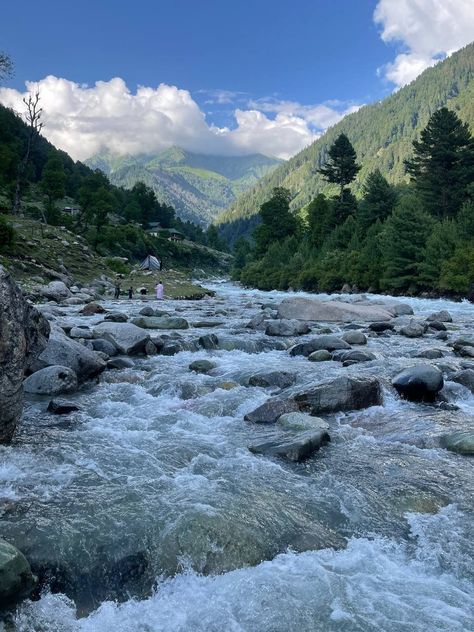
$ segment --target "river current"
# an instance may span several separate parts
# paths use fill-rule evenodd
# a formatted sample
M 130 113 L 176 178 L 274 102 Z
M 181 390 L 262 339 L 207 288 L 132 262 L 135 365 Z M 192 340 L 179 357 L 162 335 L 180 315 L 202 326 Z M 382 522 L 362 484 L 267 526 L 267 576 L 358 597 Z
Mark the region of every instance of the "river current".
M 383 406 L 326 417 L 332 442 L 300 465 L 249 453 L 248 445 L 273 434 L 273 429 L 243 422 L 244 415 L 263 403 L 275 389 L 247 386 L 248 377 L 262 370 L 288 370 L 298 375 L 294 390 L 341 374 L 376 375 L 388 381 L 399 369 L 420 361 L 412 357 L 420 350 L 437 347 L 446 350 L 445 364 L 461 363 L 442 342 L 428 336 L 416 340 L 395 336 L 371 336 L 367 349 L 375 353 L 376 360 L 344 368 L 337 362 L 312 363 L 302 356 L 290 357 L 286 350 L 255 351 L 265 334 L 244 328 L 264 303 L 277 303 L 289 294 L 245 290 L 230 283 L 214 283 L 216 297 L 195 301 L 167 301 L 164 308 L 191 321 L 221 320 L 213 329 L 189 329 L 179 333 L 189 339 L 211 333 L 241 341 L 241 349 L 189 352 L 136 359 L 135 368 L 105 372 L 98 382 L 69 397 L 82 409 L 66 417 L 44 414 L 48 399 L 30 399 L 13 445 L 0 448 L 0 534 L 21 549 L 48 580 L 39 599 L 23 603 L 3 629 L 24 632 L 335 632 L 426 632 L 474 631 L 474 459 L 439 448 L 439 436 L 452 430 L 473 428 L 474 397 L 465 387 L 448 381 L 444 390 L 456 410 L 402 401 L 387 387 Z M 451 311 L 455 334 L 473 333 L 473 305 L 440 300 L 398 299 L 411 304 L 418 318 L 443 308 Z M 218 365 L 208 376 L 189 371 L 190 361 L 207 358 Z M 106 307 L 137 314 L 143 304 L 139 301 L 105 302 Z M 99 322 L 100 316 L 83 317 L 72 307 L 64 309 L 68 320 L 83 324 Z

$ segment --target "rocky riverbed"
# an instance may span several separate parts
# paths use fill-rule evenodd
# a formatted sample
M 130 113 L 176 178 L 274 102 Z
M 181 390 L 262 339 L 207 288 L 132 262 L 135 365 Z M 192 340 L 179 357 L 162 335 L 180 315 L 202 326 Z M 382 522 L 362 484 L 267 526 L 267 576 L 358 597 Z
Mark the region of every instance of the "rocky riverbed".
M 37 590 L 10 615 L 10 629 L 21 631 L 223 631 L 394 631 L 471 630 L 474 613 L 473 580 L 474 329 L 472 304 L 382 297 L 332 297 L 246 291 L 228 282 L 211 286 L 217 295 L 197 301 L 101 301 L 99 306 L 49 303 L 39 307 L 51 325 L 51 337 L 25 380 L 26 408 L 11 445 L 0 448 L 0 535 L 24 553 L 38 579 Z

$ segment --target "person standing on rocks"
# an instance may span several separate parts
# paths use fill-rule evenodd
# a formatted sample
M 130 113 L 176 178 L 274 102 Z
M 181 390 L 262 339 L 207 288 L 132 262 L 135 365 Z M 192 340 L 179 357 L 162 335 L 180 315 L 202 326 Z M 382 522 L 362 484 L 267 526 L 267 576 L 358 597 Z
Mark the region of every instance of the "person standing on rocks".
M 129 300 L 132 300 L 133 298 L 133 288 L 131 285 L 128 290 L 128 296 Z
M 156 296 L 157 300 L 163 300 L 164 296 L 164 287 L 161 281 L 161 279 L 155 287 L 156 291 Z
M 115 283 L 115 287 L 114 298 L 119 300 L 121 288 L 121 282 L 118 278 Z

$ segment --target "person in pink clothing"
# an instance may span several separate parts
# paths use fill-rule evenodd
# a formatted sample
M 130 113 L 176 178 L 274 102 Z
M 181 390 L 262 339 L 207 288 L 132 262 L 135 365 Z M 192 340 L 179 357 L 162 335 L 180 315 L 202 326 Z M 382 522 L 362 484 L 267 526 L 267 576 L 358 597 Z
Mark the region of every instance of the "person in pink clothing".
M 155 287 L 156 291 L 156 298 L 159 300 L 163 300 L 164 296 L 164 287 L 161 281 L 161 279 Z

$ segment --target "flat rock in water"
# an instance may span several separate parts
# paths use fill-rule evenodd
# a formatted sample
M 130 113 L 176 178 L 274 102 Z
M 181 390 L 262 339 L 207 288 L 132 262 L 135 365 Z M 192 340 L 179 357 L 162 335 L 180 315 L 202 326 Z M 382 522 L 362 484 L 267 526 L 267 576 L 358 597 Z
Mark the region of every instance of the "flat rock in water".
M 244 418 L 248 422 L 266 424 L 275 423 L 280 416 L 286 413 L 298 411 L 298 406 L 296 402 L 292 400 L 284 400 L 275 398 L 269 400 L 250 413 L 246 414 Z
M 334 412 L 363 409 L 372 406 L 383 404 L 381 387 L 377 378 L 370 377 L 343 376 L 320 383 L 304 392 L 297 394 L 294 399 L 301 410 L 307 410 L 315 415 Z
M 397 374 L 392 380 L 392 384 L 399 394 L 406 399 L 413 401 L 420 401 L 431 402 L 435 400 L 437 395 L 444 385 L 443 374 L 438 368 L 428 364 L 422 364 L 409 367 Z
M 37 583 L 37 578 L 32 574 L 30 566 L 24 555 L 20 551 L 10 544 L 3 540 L 0 540 L 0 602 L 1 606 L 14 605 L 29 595 L 35 587 Z
M 131 323 L 103 322 L 96 326 L 93 330 L 95 338 L 103 338 L 115 345 L 119 353 L 133 355 L 145 352 L 146 343 L 150 338 L 149 334 L 143 329 Z
M 315 431 L 310 431 L 301 433 L 292 437 L 272 440 L 248 446 L 251 453 L 282 458 L 295 462 L 299 462 L 309 457 L 322 447 L 321 446 L 331 441 L 329 435 L 325 430 L 319 430 Z
M 293 373 L 282 371 L 274 371 L 270 372 L 264 372 L 253 375 L 249 378 L 249 386 L 266 387 L 271 387 L 286 388 L 294 384 L 296 380 L 296 375 Z
M 189 328 L 189 324 L 186 319 L 179 317 L 155 317 L 144 316 L 132 319 L 132 324 L 145 329 L 185 329 Z
M 278 307 L 278 317 L 284 319 L 294 319 L 306 321 L 340 322 L 363 321 L 373 321 L 377 320 L 382 321 L 389 320 L 393 317 L 387 310 L 382 307 L 375 305 L 364 305 L 356 303 L 350 303 L 339 301 L 324 301 L 316 299 L 312 299 L 298 297 L 294 298 L 286 298 Z
M 54 399 L 49 402 L 47 409 L 47 412 L 50 412 L 54 414 L 68 414 L 80 410 L 79 406 L 73 403 L 66 400 Z
M 286 430 L 299 431 L 329 430 L 329 425 L 324 419 L 300 412 L 293 412 L 289 413 L 286 413 L 280 416 L 277 420 L 277 425 L 280 426 Z
M 192 323 L 192 326 L 196 328 L 211 328 L 220 326 L 224 324 L 224 322 L 222 321 L 196 321 Z
M 26 393 L 42 395 L 53 395 L 73 392 L 77 390 L 78 384 L 77 377 L 74 371 L 68 367 L 64 366 L 50 366 L 39 370 L 24 380 L 24 389 Z
M 441 445 L 450 451 L 466 455 L 474 455 L 474 431 L 459 431 L 444 435 L 440 439 Z

